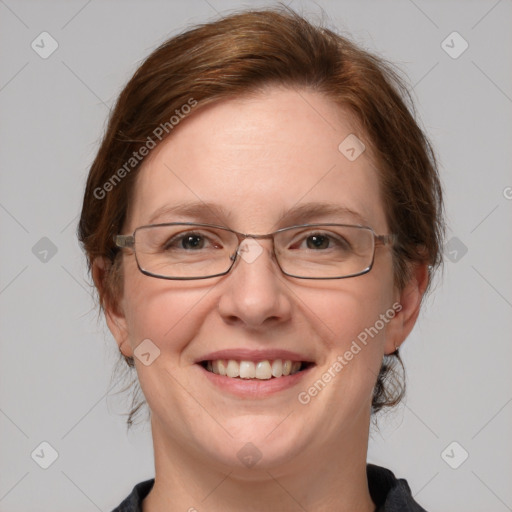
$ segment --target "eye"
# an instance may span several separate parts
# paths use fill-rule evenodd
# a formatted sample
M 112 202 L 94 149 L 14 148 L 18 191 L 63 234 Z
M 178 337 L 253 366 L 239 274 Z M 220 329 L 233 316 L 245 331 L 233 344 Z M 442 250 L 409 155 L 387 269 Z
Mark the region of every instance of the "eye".
M 211 238 L 204 233 L 198 232 L 187 232 L 178 234 L 168 239 L 163 246 L 163 250 L 168 251 L 175 250 L 196 251 L 211 248 L 221 248 L 221 243 L 217 240 L 213 240 L 213 233 Z
M 194 235 L 187 235 L 181 238 L 180 244 L 183 249 L 202 249 L 205 244 L 205 239 L 199 235 L 192 234 Z
M 324 235 L 314 234 L 316 235 L 311 235 L 307 237 L 306 242 L 308 249 L 325 249 L 329 248 L 330 244 L 330 238 Z
M 351 251 L 351 245 L 347 240 L 347 239 L 340 235 L 332 232 L 310 232 L 308 233 L 302 233 L 295 243 L 293 243 L 291 249 L 298 249 L 302 250 L 307 249 L 314 251 L 336 250 L 337 251 Z

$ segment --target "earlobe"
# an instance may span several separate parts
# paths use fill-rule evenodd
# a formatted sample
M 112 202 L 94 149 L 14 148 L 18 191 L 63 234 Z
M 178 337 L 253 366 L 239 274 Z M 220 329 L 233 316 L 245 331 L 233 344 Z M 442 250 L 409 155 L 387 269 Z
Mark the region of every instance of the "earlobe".
M 388 326 L 387 331 L 385 350 L 385 354 L 391 354 L 397 350 L 411 332 L 417 320 L 420 310 L 422 299 L 429 282 L 428 264 L 416 263 L 412 269 L 412 274 L 410 279 L 405 286 L 399 293 L 399 302 L 401 307 Z
M 115 339 L 118 345 L 120 352 L 125 356 L 129 357 L 133 357 L 133 351 L 131 346 L 129 342 L 128 334 L 128 330 L 126 328 L 126 324 L 123 316 L 122 320 L 118 315 L 113 314 L 110 309 L 106 309 L 105 314 L 106 322 L 108 326 L 110 331 Z
M 112 290 L 112 279 L 109 283 L 109 272 L 115 271 L 110 261 L 103 257 L 97 257 L 93 262 L 91 271 L 95 285 L 98 290 L 107 325 L 110 331 L 115 339 L 122 354 L 128 357 L 133 357 L 133 352 L 129 342 L 127 325 L 122 305 L 122 298 L 115 295 L 114 290 Z

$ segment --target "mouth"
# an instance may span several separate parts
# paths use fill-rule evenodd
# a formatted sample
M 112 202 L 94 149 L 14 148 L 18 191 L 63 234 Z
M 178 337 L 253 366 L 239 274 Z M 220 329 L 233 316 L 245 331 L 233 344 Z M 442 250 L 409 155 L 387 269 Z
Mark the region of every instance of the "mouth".
M 264 399 L 271 396 L 281 397 L 281 393 L 297 388 L 316 365 L 312 356 L 282 349 L 272 348 L 256 350 L 245 348 L 238 348 L 234 349 L 223 349 L 203 355 L 196 360 L 194 365 L 213 388 L 225 394 L 238 398 L 255 400 Z
M 312 367 L 315 364 L 307 361 L 295 361 L 288 359 L 281 359 L 252 360 L 223 359 L 205 360 L 199 363 L 206 371 L 224 377 L 240 380 L 273 380 L 291 376 L 304 371 Z

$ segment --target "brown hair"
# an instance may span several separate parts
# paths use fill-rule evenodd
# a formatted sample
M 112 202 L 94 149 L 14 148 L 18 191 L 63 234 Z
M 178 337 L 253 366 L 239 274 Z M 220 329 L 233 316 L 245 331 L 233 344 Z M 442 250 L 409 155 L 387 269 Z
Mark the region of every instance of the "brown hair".
M 286 7 L 263 10 L 251 10 L 227 16 L 217 21 L 198 26 L 166 41 L 146 59 L 122 91 L 112 112 L 100 148 L 89 172 L 78 231 L 78 236 L 88 257 L 89 271 L 95 257 L 104 257 L 112 263 L 103 283 L 97 283 L 100 308 L 114 307 L 122 289 L 121 259 L 112 237 L 121 232 L 127 213 L 137 171 L 143 159 L 140 147 L 159 144 L 174 128 L 173 118 L 187 112 L 183 105 L 202 105 L 221 99 L 249 93 L 269 85 L 308 88 L 321 93 L 353 114 L 359 125 L 378 169 L 389 229 L 399 237 L 393 248 L 395 283 L 402 289 L 410 277 L 411 264 L 417 262 L 428 263 L 431 271 L 442 263 L 441 251 L 443 234 L 442 193 L 434 154 L 428 140 L 414 119 L 413 103 L 404 82 L 389 64 L 328 29 L 315 26 Z M 403 368 L 398 352 L 385 358 L 374 389 L 372 412 L 398 403 L 404 392 L 404 381 L 396 374 L 397 364 Z M 137 378 L 130 383 L 136 387 L 127 427 L 141 404 Z M 123 357 L 130 368 L 134 367 L 133 358 Z

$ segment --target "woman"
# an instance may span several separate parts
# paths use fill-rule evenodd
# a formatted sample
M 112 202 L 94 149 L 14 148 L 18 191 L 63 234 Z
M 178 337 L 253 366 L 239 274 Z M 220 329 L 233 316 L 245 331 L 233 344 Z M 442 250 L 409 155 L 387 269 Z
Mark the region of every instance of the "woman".
M 421 511 L 404 480 L 396 479 L 389 470 L 366 463 L 370 419 L 380 409 L 397 404 L 404 390 L 396 372 L 400 346 L 413 328 L 434 269 L 440 265 L 443 227 L 441 189 L 431 147 L 403 101 L 405 91 L 390 67 L 335 33 L 312 25 L 289 10 L 246 11 L 196 28 L 169 40 L 147 58 L 121 93 L 87 182 L 79 231 L 106 319 L 125 362 L 135 370 L 150 411 L 155 460 L 155 478 L 139 484 L 115 511 L 207 510 L 212 511 Z

